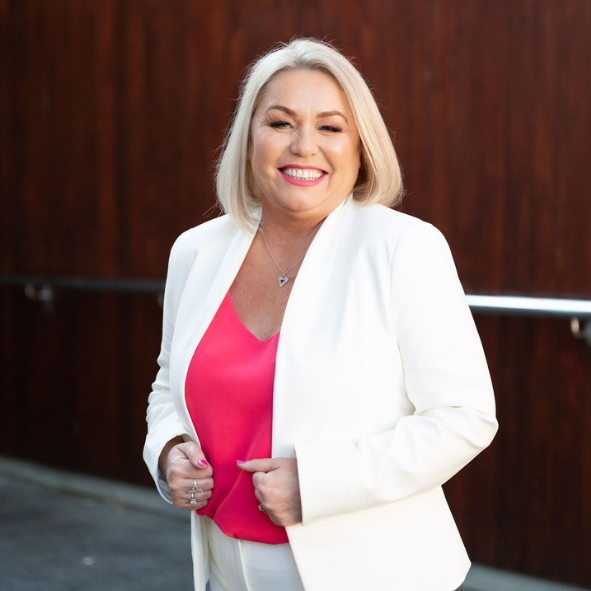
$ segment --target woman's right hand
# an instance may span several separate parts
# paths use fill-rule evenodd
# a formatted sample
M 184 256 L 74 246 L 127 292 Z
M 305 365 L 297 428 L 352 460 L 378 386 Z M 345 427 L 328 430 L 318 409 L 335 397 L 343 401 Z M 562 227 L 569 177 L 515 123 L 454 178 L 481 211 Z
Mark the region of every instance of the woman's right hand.
M 211 497 L 214 484 L 212 476 L 213 471 L 198 444 L 194 442 L 182 442 L 182 438 L 178 438 L 169 442 L 162 451 L 159 463 L 161 475 L 168 483 L 173 504 L 179 509 L 192 510 L 200 509 L 206 506 L 209 498 Z M 197 503 L 191 504 L 191 490 L 194 486 L 200 488 L 204 492 L 194 492 L 193 496 Z

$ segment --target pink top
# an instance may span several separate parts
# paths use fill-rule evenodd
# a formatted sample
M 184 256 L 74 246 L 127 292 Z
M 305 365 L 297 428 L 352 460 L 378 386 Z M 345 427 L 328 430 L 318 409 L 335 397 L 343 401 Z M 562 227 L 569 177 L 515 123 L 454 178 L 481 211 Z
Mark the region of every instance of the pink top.
M 273 524 L 267 515 L 258 510 L 259 503 L 254 494 L 252 475 L 241 470 L 236 466 L 236 461 L 271 457 L 271 449 L 274 376 L 279 333 L 261 341 L 248 330 L 237 315 L 228 292 L 197 348 L 188 369 L 185 387 L 185 393 L 188 409 L 206 457 L 213 467 L 214 489 L 206 507 L 197 512 L 212 518 L 225 534 L 234 538 L 271 544 L 287 543 L 288 539 L 284 528 Z

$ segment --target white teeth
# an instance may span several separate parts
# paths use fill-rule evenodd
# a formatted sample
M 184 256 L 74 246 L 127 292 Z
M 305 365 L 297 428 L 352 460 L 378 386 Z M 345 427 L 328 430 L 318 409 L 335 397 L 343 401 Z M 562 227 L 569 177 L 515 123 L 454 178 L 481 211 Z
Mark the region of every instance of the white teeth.
M 314 169 L 283 168 L 282 171 L 286 175 L 298 180 L 315 180 L 319 178 L 324 174 L 322 171 Z

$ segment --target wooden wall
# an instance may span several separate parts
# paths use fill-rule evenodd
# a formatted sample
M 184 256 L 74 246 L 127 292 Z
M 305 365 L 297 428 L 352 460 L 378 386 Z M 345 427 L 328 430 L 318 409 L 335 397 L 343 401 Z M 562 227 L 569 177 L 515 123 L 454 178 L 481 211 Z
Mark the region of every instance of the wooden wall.
M 119 278 L 164 278 L 169 247 L 180 232 L 216 214 L 211 168 L 237 94 L 237 82 L 246 64 L 274 43 L 298 34 L 326 37 L 355 58 L 374 89 L 403 164 L 408 192 L 402 210 L 432 222 L 447 235 L 467 292 L 591 298 L 591 212 L 589 190 L 591 183 L 591 0 L 339 0 L 251 0 L 0 0 L 0 273 Z M 591 587 L 588 555 L 591 539 L 591 349 L 570 336 L 567 322 L 555 320 L 479 317 L 479 325 L 495 381 L 501 429 L 493 446 L 445 488 L 474 561 Z M 29 301 L 15 288 L 0 288 L 0 453 L 134 482 L 149 483 L 141 460 L 145 402 L 155 371 L 160 334 L 160 311 L 154 297 L 60 292 L 52 306 Z

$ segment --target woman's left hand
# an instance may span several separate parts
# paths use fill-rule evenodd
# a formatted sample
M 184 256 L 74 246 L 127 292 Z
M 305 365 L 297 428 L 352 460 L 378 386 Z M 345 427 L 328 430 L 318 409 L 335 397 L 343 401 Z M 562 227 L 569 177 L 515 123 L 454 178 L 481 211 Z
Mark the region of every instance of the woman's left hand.
M 252 460 L 241 463 L 237 461 L 237 466 L 244 471 L 253 473 L 253 483 L 255 490 L 255 496 L 264 507 L 271 520 L 276 524 L 283 527 L 300 523 L 302 519 L 302 514 L 297 463 L 297 459 L 285 458 L 266 458 Z

